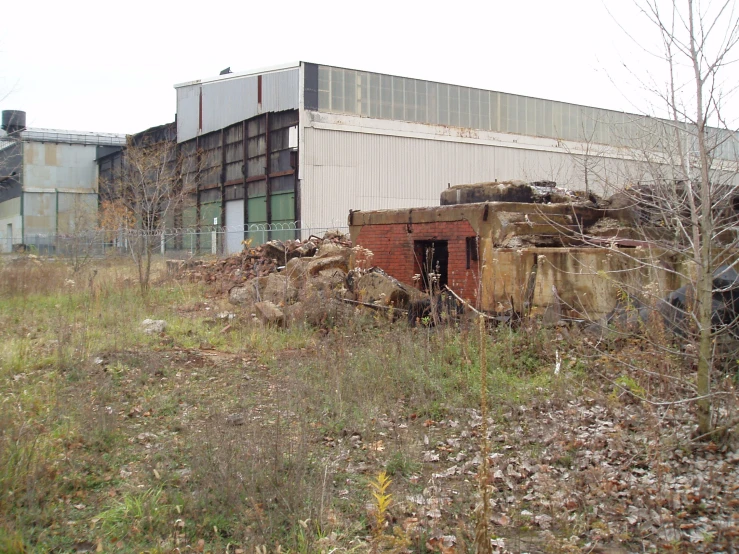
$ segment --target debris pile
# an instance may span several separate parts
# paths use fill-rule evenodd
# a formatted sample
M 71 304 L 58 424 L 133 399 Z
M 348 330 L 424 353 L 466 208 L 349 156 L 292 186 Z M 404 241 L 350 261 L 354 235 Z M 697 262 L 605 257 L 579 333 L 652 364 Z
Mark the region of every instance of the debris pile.
M 224 290 L 253 279 L 267 276 L 290 263 L 294 259 L 314 258 L 319 250 L 326 251 L 330 249 L 349 250 L 351 243 L 346 236 L 338 231 L 329 231 L 322 237 L 312 236 L 305 240 L 270 241 L 262 245 L 251 247 L 246 243 L 244 250 L 225 258 L 213 261 L 193 260 L 168 260 L 167 270 L 170 275 L 176 275 L 194 282 L 203 282 L 217 284 Z

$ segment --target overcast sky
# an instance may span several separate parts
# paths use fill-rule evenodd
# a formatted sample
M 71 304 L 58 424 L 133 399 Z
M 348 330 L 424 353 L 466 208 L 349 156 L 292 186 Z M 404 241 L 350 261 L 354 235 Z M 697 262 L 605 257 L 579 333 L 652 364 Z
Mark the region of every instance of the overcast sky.
M 293 1 L 265 2 L 241 1 L 176 2 L 159 0 L 118 2 L 37 0 L 33 2 L 6 2 L 3 8 L 3 29 L 0 35 L 0 108 L 26 110 L 29 127 L 131 133 L 174 120 L 176 105 L 173 84 L 213 76 L 228 65 L 236 72 L 300 60 L 476 87 L 631 112 L 658 109 L 636 79 L 664 82 L 664 67 L 637 46 L 633 39 L 646 46 L 658 45 L 656 29 L 640 16 L 629 0 L 510 0 L 423 2 L 373 0 L 356 2 Z M 739 82 L 739 67 L 731 65 L 724 72 L 730 83 Z M 732 123 L 739 117 L 739 108 L 729 113 Z

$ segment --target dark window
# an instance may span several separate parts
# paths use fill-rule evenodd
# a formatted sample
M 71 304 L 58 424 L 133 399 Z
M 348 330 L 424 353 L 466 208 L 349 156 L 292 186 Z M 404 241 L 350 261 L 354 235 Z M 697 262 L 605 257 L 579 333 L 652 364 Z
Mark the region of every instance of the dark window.
M 436 292 L 448 284 L 448 241 L 414 241 L 414 250 L 416 262 L 416 273 L 420 276 L 423 289 L 427 291 L 432 289 L 431 284 Z
M 472 261 L 477 262 L 478 260 L 478 246 L 477 237 L 466 237 L 466 268 L 470 270 Z

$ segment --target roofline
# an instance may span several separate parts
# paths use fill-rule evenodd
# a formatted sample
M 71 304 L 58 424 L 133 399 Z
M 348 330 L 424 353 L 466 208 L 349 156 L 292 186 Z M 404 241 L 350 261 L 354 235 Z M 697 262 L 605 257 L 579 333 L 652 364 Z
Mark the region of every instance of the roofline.
M 21 142 L 42 142 L 63 143 L 93 145 L 125 145 L 126 141 L 126 134 L 78 131 L 37 128 L 27 128 L 17 133 L 14 138 Z
M 530 99 L 551 101 L 582 108 L 597 109 L 621 113 L 627 115 L 652 117 L 645 114 L 638 114 L 623 110 L 588 105 L 542 97 L 526 95 L 500 90 L 470 86 L 462 84 L 409 76 L 336 65 L 314 63 L 321 66 L 375 74 L 398 78 L 404 78 L 449 86 L 455 86 L 487 92 L 495 92 Z M 185 82 L 173 85 L 175 89 L 184 87 L 237 78 L 296 68 L 303 64 L 314 62 L 299 61 L 272 66 L 214 77 Z
M 245 77 L 290 69 L 298 68 L 303 62 L 299 61 L 287 63 L 234 73 L 185 82 L 180 83 L 173 85 L 175 89 L 189 86 Z
M 449 86 L 463 87 L 463 88 L 485 92 L 492 92 L 529 99 L 538 100 L 544 100 L 577 107 L 610 111 L 615 112 L 642 117 L 652 117 L 651 115 L 635 113 L 616 109 L 575 103 L 570 101 L 563 101 L 541 96 L 533 96 L 487 88 L 476 87 L 458 83 L 454 83 L 405 75 L 399 75 L 349 67 L 325 64 L 314 64 L 317 65 L 322 65 L 326 67 L 377 74 L 395 78 L 402 78 Z

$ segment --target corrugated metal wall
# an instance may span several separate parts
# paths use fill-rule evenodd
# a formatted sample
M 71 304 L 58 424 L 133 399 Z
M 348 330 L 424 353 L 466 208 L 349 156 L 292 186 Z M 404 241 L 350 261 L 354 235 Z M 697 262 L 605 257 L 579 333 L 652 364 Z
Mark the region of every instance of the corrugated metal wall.
M 299 104 L 300 74 L 299 67 L 256 75 L 252 75 L 184 86 L 177 88 L 177 132 L 178 142 L 183 142 L 204 134 L 222 129 L 233 124 L 266 112 L 276 112 L 298 108 Z M 261 76 L 262 82 L 262 102 L 259 104 L 258 83 Z M 202 126 L 201 128 L 200 98 L 202 90 Z
M 60 188 L 97 190 L 97 169 L 96 158 L 97 154 L 95 145 L 79 145 L 33 142 L 26 142 L 24 146 L 24 187 L 56 189 Z
M 349 209 L 370 210 L 429 206 L 439 205 L 439 194 L 449 185 L 499 180 L 552 180 L 576 189 L 584 186 L 583 170 L 570 155 L 550 152 L 398 136 L 309 128 L 305 128 L 304 175 L 301 184 L 301 206 L 304 224 L 320 226 L 346 225 Z

